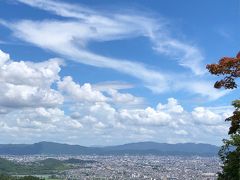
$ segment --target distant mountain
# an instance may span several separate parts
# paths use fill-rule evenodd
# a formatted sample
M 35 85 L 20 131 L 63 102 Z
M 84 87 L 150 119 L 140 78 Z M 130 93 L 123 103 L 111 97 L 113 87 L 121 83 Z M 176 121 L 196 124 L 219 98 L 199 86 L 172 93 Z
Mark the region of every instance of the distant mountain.
M 219 149 L 219 147 L 213 145 L 207 144 L 184 143 L 172 144 L 163 143 L 149 142 L 139 142 L 137 143 L 131 143 L 117 146 L 105 147 L 105 150 L 109 152 L 119 152 L 117 153 L 124 152 L 122 153 L 128 152 L 144 154 L 152 154 L 173 155 L 216 155 Z
M 144 155 L 148 154 L 159 155 L 193 155 L 210 156 L 217 155 L 219 147 L 213 145 L 207 144 L 184 143 L 174 144 L 161 143 L 151 142 L 144 142 L 132 143 L 121 145 L 116 146 L 96 147 L 88 147 L 77 145 L 72 145 L 64 144 L 49 142 L 41 142 L 33 144 L 0 144 L 0 155 L 26 155 L 43 154 L 62 155 L 60 154 L 77 155 L 94 155 L 92 154 L 101 155 L 121 155 L 125 154 L 134 155 Z
M 78 145 L 73 145 L 63 144 L 51 142 L 38 142 L 40 143 L 30 144 L 1 144 L 0 147 L 0 154 L 5 154 L 20 155 L 24 155 L 43 154 L 58 154 L 56 155 L 63 154 L 84 154 L 88 153 L 91 148 L 86 147 Z

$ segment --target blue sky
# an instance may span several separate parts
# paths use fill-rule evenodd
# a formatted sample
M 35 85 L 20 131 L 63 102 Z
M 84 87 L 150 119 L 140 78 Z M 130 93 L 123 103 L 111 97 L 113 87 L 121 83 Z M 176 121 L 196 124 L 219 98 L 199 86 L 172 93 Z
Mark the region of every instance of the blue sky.
M 223 56 L 235 56 L 239 49 L 239 30 L 240 2 L 236 0 L 229 1 L 223 0 L 201 1 L 154 0 L 116 1 L 109 0 L 97 1 L 87 1 L 7 0 L 0 2 L 0 79 L 2 83 L 0 90 L 3 95 L 0 99 L 0 126 L 2 134 L 0 140 L 4 143 L 30 143 L 44 140 L 86 145 L 100 145 L 117 144 L 140 141 L 153 141 L 174 143 L 181 142 L 199 142 L 215 144 L 221 144 L 221 139 L 226 137 L 228 126 L 223 120 L 232 113 L 230 102 L 238 97 L 238 91 L 215 90 L 212 84 L 218 79 L 209 74 L 205 68 L 206 64 L 216 62 Z

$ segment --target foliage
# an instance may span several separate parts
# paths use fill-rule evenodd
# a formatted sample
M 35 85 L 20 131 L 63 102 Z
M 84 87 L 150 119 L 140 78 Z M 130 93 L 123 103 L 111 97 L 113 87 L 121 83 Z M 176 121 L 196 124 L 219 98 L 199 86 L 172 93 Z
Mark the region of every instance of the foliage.
M 73 164 L 86 164 L 95 163 L 98 161 L 90 160 L 84 160 L 72 158 L 68 159 L 63 161 L 66 163 Z
M 50 169 L 51 171 L 56 170 L 60 171 L 63 170 L 68 169 L 68 166 L 64 164 L 65 163 L 61 161 L 56 159 L 50 158 L 40 161 L 36 164 L 33 165 L 38 168 L 38 171 L 45 172 L 47 173 L 45 173 L 46 175 L 49 171 Z
M 240 100 L 235 100 L 235 102 L 234 100 L 232 104 L 235 108 L 235 109 L 233 113 L 233 115 L 226 119 L 226 121 L 230 121 L 231 123 L 231 125 L 229 129 L 229 134 L 236 134 L 238 129 L 239 129 L 240 125 L 239 127 L 240 123 Z
M 30 176 L 27 176 L 23 177 L 17 178 L 17 180 L 44 180 L 39 178 L 38 177 Z
M 13 175 L 22 174 L 22 175 L 35 174 L 50 174 L 57 171 L 62 171 L 70 168 L 70 167 L 63 162 L 59 160 L 53 159 L 48 159 L 41 161 L 36 162 L 29 164 L 21 164 L 15 163 L 11 161 L 1 158 L 0 159 L 0 173 L 5 173 Z
M 207 65 L 207 68 L 211 74 L 219 76 L 224 74 L 224 78 L 219 81 L 216 82 L 214 86 L 215 88 L 219 88 L 223 87 L 227 89 L 233 89 L 237 87 L 237 85 L 235 81 L 236 78 L 240 77 L 240 53 L 238 53 L 236 57 L 233 58 L 229 57 L 223 57 L 223 58 L 219 60 L 218 64 L 211 64 Z
M 219 175 L 218 180 L 240 180 L 240 100 L 235 100 L 232 104 L 235 109 L 232 116 L 229 117 L 225 120 L 231 122 L 231 125 L 228 132 L 230 136 L 230 140 L 223 140 L 224 145 L 220 148 L 219 155 L 223 163 L 222 170 L 223 170 Z M 226 89 L 232 89 L 237 88 L 236 78 L 240 78 L 240 53 L 238 53 L 236 57 L 232 58 L 228 57 L 221 58 L 218 64 L 211 64 L 207 65 L 207 69 L 208 69 L 210 73 L 219 76 L 223 74 L 224 78 L 216 82 L 214 86 L 215 88 L 219 88 L 223 87 Z
M 29 176 L 21 177 L 17 177 L 1 174 L 0 175 L 0 180 L 44 180 L 37 177 Z
M 230 139 L 228 140 L 222 140 L 224 141 L 224 145 L 221 148 L 219 152 L 219 155 L 224 165 L 222 168 L 223 168 L 223 172 L 221 173 L 219 173 L 219 179 L 222 180 L 239 180 L 240 178 L 240 130 L 237 130 L 239 131 L 235 134 L 231 135 Z

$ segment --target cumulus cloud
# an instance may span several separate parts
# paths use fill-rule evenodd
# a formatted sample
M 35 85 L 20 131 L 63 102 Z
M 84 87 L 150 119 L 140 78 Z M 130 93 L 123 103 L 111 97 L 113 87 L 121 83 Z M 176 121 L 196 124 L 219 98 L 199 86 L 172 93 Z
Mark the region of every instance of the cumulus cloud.
M 171 117 L 170 115 L 164 112 L 154 110 L 153 108 L 149 107 L 145 109 L 133 110 L 126 110 L 126 109 L 121 111 L 120 115 L 123 120 L 127 120 L 134 124 L 151 125 L 167 125 L 170 123 Z
M 230 116 L 232 114 L 231 110 L 232 108 L 227 107 L 224 112 L 216 112 L 213 108 L 211 111 L 211 108 L 200 107 L 196 107 L 192 112 L 193 119 L 194 119 L 197 124 L 213 125 L 217 125 L 222 124 L 223 120 Z
M 69 132 L 73 132 L 78 131 L 83 128 L 82 124 L 66 115 L 63 110 L 56 108 L 27 108 L 23 109 L 17 109 L 6 114 L 0 115 L 1 118 L 0 123 L 1 132 L 0 133 L 2 142 L 10 142 L 14 143 L 25 142 L 33 142 L 45 140 L 49 140 L 51 138 L 52 141 L 56 141 L 59 135 L 67 135 Z M 70 133 L 69 136 L 72 134 Z
M 56 91 L 52 89 L 42 89 L 38 87 L 34 87 L 23 85 L 4 84 L 0 84 L 0 91 L 1 95 L 0 100 L 0 104 L 1 106 L 10 107 L 34 107 L 43 106 L 50 107 L 54 106 L 59 105 L 63 102 L 63 99 L 61 95 Z
M 173 98 L 169 98 L 168 101 L 168 103 L 164 105 L 160 103 L 157 105 L 157 110 L 162 111 L 160 110 L 164 110 L 171 113 L 182 113 L 184 110 L 182 106 L 178 104 L 177 100 Z
M 0 64 L 1 66 L 5 64 L 5 62 L 9 60 L 10 58 L 9 54 L 5 53 L 1 50 L 0 51 Z
M 107 89 L 107 93 L 110 95 L 112 101 L 117 104 L 119 103 L 120 104 L 124 104 L 133 105 L 142 104 L 144 102 L 143 98 L 134 96 L 132 94 L 128 93 L 121 93 L 118 91 L 114 89 L 110 89 L 108 91 Z
M 19 84 L 23 85 L 38 86 L 44 87 L 42 86 L 49 86 L 49 84 L 51 84 L 55 81 L 59 79 L 58 73 L 60 72 L 60 68 L 61 62 L 59 59 L 51 59 L 45 62 L 39 63 L 24 62 L 24 61 L 17 62 L 11 61 L 9 58 L 5 63 L 1 65 L 0 77 L 0 81 L 6 81 L 6 80 L 10 83 L 17 85 Z M 3 63 L 4 61 L 4 57 L 2 61 Z
M 43 63 L 35 63 L 35 64 L 22 61 L 18 62 L 11 60 L 9 54 L 0 51 L 0 91 L 1 95 L 0 100 L 0 106 L 5 107 L 28 107 L 45 106 L 50 107 L 62 104 L 63 102 L 63 98 L 61 94 L 57 91 L 51 88 L 52 83 L 58 80 L 59 77 L 58 74 L 60 70 L 60 61 L 56 59 L 49 60 Z
M 116 108 L 106 102 L 89 102 L 87 103 L 77 103 L 73 106 L 67 108 L 71 115 L 67 115 L 63 110 L 56 108 L 35 108 L 13 111 L 9 113 L 0 115 L 1 119 L 0 121 L 1 133 L 5 132 L 5 134 L 12 133 L 18 134 L 19 141 L 31 135 L 35 141 L 43 139 L 63 142 L 66 141 L 79 144 L 92 145 L 97 142 L 100 144 L 122 143 L 131 141 L 148 140 L 163 142 L 189 142 L 189 141 L 215 143 L 219 142 L 224 136 L 227 131 L 227 126 L 224 122 L 225 115 L 219 112 L 215 112 L 209 108 L 198 107 L 191 111 L 186 111 L 182 110 L 181 105 L 177 104 L 176 111 L 169 107 L 169 103 L 165 104 L 160 103 L 163 108 L 157 108 L 149 107 L 142 109 L 132 109 Z M 99 139 L 93 143 L 92 138 Z M 172 98 L 168 101 L 173 101 L 178 102 Z M 203 111 L 208 112 L 205 117 Z M 124 139 L 121 135 L 124 134 Z M 55 135 L 53 138 L 53 132 Z
M 72 117 L 82 123 L 84 127 L 93 128 L 102 136 L 108 133 L 108 141 L 114 142 L 117 141 L 124 141 L 120 138 L 119 140 L 119 134 L 123 133 L 126 135 L 124 139 L 127 141 L 132 141 L 132 139 L 139 140 L 151 140 L 169 142 L 173 143 L 176 142 L 187 142 L 191 141 L 200 142 L 209 142 L 214 143 L 220 142 L 222 138 L 226 135 L 228 124 L 223 120 L 232 113 L 231 108 L 227 107 L 196 107 L 191 111 L 187 111 L 179 104 L 177 100 L 173 98 L 169 98 L 167 104 L 159 103 L 156 108 L 149 106 L 145 108 L 132 108 L 132 109 L 121 107 L 115 107 L 107 102 L 98 102 L 90 104 L 78 104 L 73 108 L 71 109 L 72 113 Z
M 70 76 L 66 76 L 68 77 L 64 77 L 63 80 L 58 82 L 58 89 L 62 92 L 64 93 L 72 99 L 74 99 L 80 101 L 91 101 L 95 102 L 100 101 L 106 101 L 107 98 L 99 91 L 93 89 L 91 85 L 92 84 L 86 83 L 80 87 L 80 85 L 75 83 Z
M 139 105 L 144 103 L 144 101 L 142 97 L 137 97 L 129 93 L 122 93 L 115 89 L 112 89 L 112 86 L 107 85 L 108 88 L 104 87 L 97 87 L 88 83 L 86 83 L 82 85 L 78 84 L 73 81 L 72 77 L 68 76 L 65 76 L 60 82 L 59 80 L 57 84 L 58 86 L 58 90 L 62 92 L 65 96 L 71 100 L 79 102 L 84 102 L 82 101 L 91 102 L 108 102 L 112 103 L 116 105 Z
M 91 143 L 93 138 L 103 144 L 117 142 L 121 142 L 143 140 L 153 140 L 163 142 L 180 142 L 176 140 L 184 141 L 207 142 L 214 143 L 216 139 L 221 140 L 227 131 L 227 125 L 224 121 L 225 118 L 231 115 L 232 111 L 231 107 L 196 107 L 191 111 L 186 111 L 178 101 L 174 98 L 169 98 L 167 103 L 159 103 L 154 107 L 142 104 L 144 98 L 134 96 L 133 94 L 120 92 L 120 90 L 111 88 L 102 90 L 96 88 L 90 84 L 86 83 L 82 85 L 75 83 L 71 76 L 60 77 L 61 63 L 58 59 L 53 59 L 38 63 L 11 60 L 9 54 L 0 51 L 0 78 L 1 82 L 0 89 L 0 140 L 3 142 L 9 141 L 16 142 L 16 135 L 19 142 L 27 141 L 27 142 L 47 140 L 56 141 L 67 141 L 71 140 L 72 143 L 83 143 L 87 144 Z M 55 84 L 55 89 L 51 87 Z M 141 107 L 137 106 L 142 103 Z M 122 134 L 125 135 L 123 140 Z M 128 105 L 132 105 L 130 109 Z
M 148 107 L 144 109 L 133 109 L 135 110 L 124 109 L 120 111 L 119 115 L 123 122 L 124 121 L 129 121 L 130 123 L 137 124 L 148 125 L 152 126 L 156 125 L 165 126 L 177 126 L 174 124 L 182 122 L 175 118 L 177 117 L 179 118 L 184 112 L 182 106 L 178 104 L 177 100 L 173 98 L 169 98 L 167 104 L 163 104 L 159 103 L 155 109 L 151 107 Z M 177 115 L 178 113 L 179 117 Z

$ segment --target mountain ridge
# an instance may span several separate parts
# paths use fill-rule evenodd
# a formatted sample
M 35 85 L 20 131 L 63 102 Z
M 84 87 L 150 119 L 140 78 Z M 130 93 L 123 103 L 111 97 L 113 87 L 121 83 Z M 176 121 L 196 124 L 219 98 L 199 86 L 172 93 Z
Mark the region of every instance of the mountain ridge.
M 72 145 L 64 143 L 42 141 L 37 143 L 31 144 L 0 144 L 0 155 L 27 155 L 44 154 L 59 155 L 63 154 L 70 155 L 120 155 L 126 154 L 133 155 L 139 155 L 137 154 L 144 155 L 148 154 L 159 155 L 193 155 L 212 156 L 217 155 L 219 148 L 218 146 L 208 144 L 200 143 L 179 143 L 173 144 L 153 142 L 151 141 L 130 143 L 119 145 L 112 146 L 94 147 L 90 147 L 78 145 Z

